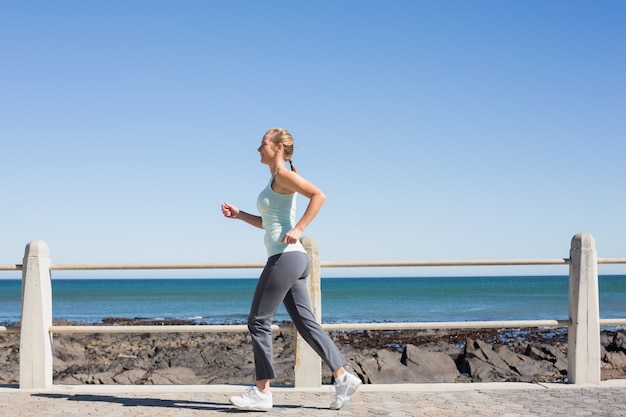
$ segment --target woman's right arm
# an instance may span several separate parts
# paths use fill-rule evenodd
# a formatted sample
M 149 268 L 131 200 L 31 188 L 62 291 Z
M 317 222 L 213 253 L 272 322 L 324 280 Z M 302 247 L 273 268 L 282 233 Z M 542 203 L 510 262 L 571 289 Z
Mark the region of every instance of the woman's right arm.
M 262 228 L 262 219 L 260 216 L 254 215 L 244 212 L 240 210 L 236 207 L 226 202 L 221 205 L 222 212 L 225 217 L 234 219 L 238 219 L 242 220 L 247 223 L 258 228 Z

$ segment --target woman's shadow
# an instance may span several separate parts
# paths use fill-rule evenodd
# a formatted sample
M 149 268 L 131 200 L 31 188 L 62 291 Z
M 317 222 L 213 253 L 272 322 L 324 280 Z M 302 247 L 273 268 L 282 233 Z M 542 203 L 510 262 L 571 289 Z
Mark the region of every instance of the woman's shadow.
M 56 399 L 65 399 L 70 401 L 91 402 L 106 402 L 119 404 L 124 407 L 155 407 L 185 409 L 205 411 L 213 411 L 227 413 L 239 413 L 248 411 L 236 409 L 229 403 L 224 403 L 209 401 L 200 401 L 178 400 L 144 397 L 131 398 L 119 396 L 86 394 L 69 394 L 47 393 L 38 393 L 31 396 L 38 397 Z M 274 405 L 274 408 L 282 408 L 286 409 L 293 408 L 314 409 L 318 410 L 318 407 L 307 407 L 292 405 Z

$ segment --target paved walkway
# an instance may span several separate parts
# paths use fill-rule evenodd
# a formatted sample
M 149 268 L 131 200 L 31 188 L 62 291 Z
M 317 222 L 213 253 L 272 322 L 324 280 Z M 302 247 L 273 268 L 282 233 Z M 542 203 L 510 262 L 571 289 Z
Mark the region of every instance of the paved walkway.
M 626 416 L 626 380 L 603 381 L 600 385 L 582 386 L 562 384 L 487 383 L 374 385 L 364 385 L 351 399 L 350 404 L 338 411 L 329 410 L 328 406 L 332 398 L 333 388 L 329 386 L 315 389 L 274 388 L 274 408 L 267 413 L 252 413 L 252 415 L 285 416 L 313 416 L 406 417 L 421 416 L 444 417 L 450 416 L 505 417 L 538 416 Z M 20 390 L 15 387 L 0 386 L 0 416 L 7 417 L 91 416 L 96 417 L 205 417 L 247 413 L 232 408 L 228 402 L 228 395 L 240 394 L 245 387 L 237 386 L 104 386 L 100 385 L 56 386 L 45 390 Z

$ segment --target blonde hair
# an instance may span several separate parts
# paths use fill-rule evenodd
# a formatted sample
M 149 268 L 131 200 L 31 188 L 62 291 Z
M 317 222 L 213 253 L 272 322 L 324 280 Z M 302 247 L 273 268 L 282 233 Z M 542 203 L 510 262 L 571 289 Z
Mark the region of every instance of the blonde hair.
M 294 140 L 292 136 L 286 129 L 280 128 L 271 128 L 265 133 L 264 137 L 276 144 L 282 144 L 284 151 L 284 159 L 289 162 L 292 172 L 297 172 L 292 160 L 294 149 Z

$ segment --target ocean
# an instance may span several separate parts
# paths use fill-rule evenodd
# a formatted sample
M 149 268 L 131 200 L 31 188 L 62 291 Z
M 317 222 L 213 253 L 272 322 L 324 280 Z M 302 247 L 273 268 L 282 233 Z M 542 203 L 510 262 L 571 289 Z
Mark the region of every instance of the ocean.
M 322 278 L 322 321 L 326 323 L 365 322 L 405 322 L 568 319 L 568 276 L 493 276 L 488 277 L 474 277 Z M 158 319 L 181 319 L 208 324 L 232 324 L 245 323 L 256 279 L 67 279 L 52 279 L 53 318 L 95 324 L 100 323 L 104 317 Z M 626 275 L 611 275 L 599 277 L 601 319 L 626 318 Z M 21 281 L 17 279 L 0 279 L 0 324 L 5 325 L 20 321 Z M 290 320 L 282 306 L 276 316 L 277 321 Z

